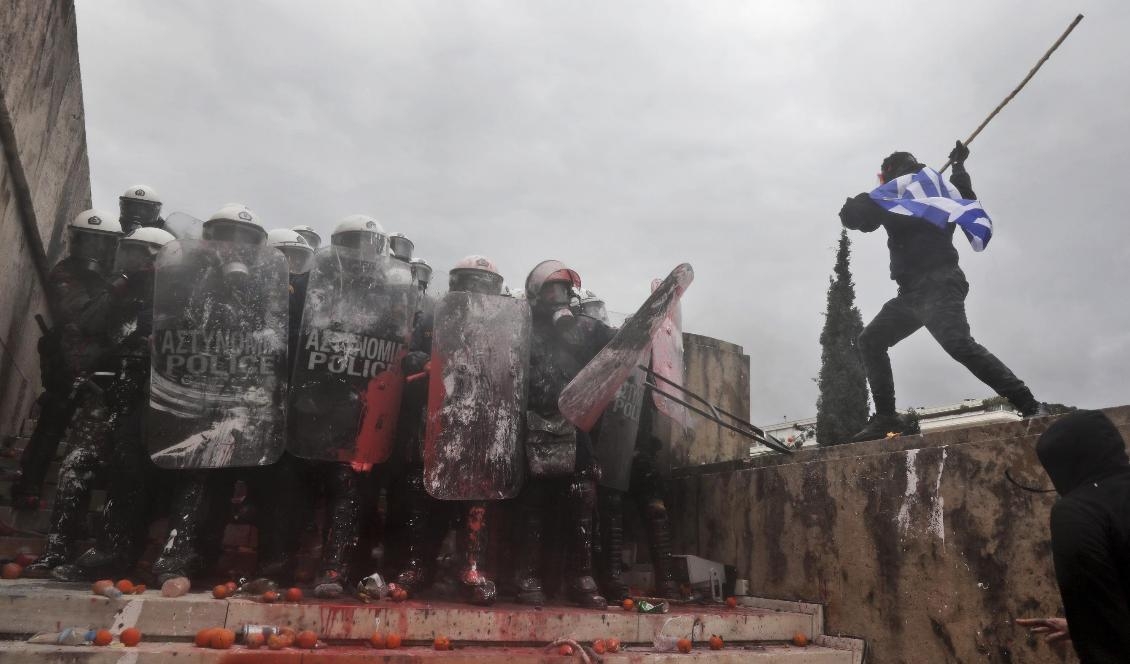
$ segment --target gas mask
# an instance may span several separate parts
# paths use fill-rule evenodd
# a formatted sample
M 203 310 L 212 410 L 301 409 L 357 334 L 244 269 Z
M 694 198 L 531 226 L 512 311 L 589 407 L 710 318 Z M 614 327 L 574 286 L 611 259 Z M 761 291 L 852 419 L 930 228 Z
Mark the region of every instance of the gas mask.
M 538 299 L 538 307 L 548 313 L 555 328 L 561 331 L 568 331 L 573 329 L 576 324 L 576 320 L 570 308 L 570 284 L 566 282 L 556 281 L 544 284 L 540 291 Z
M 120 197 L 120 222 L 123 230 L 127 233 L 139 227 L 151 227 L 157 225 L 162 204 L 146 200 L 124 197 Z
M 78 229 L 72 229 L 71 233 L 69 251 L 71 257 L 76 260 L 82 268 L 104 276 L 108 274 L 113 264 L 120 236 L 116 234 Z

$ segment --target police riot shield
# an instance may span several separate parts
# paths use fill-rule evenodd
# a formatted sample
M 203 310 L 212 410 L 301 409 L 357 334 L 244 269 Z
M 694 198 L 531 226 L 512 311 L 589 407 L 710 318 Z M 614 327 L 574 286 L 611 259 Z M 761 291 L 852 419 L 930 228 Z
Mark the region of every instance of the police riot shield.
M 177 240 L 166 245 L 156 257 L 149 405 L 143 422 L 153 463 L 164 468 L 213 468 L 269 465 L 278 459 L 284 448 L 287 377 L 287 332 L 288 284 L 286 259 L 276 250 L 267 247 L 206 240 Z
M 667 317 L 661 324 L 653 338 L 651 357 L 651 367 L 654 372 L 670 383 L 683 386 L 685 381 L 684 349 L 681 322 L 681 302 L 675 302 Z M 686 409 L 680 404 L 664 397 L 656 392 L 652 392 L 652 397 L 655 407 L 679 426 L 687 427 L 688 421 Z M 656 290 L 662 282 L 657 279 L 652 281 L 652 291 Z
M 570 382 L 561 392 L 558 402 L 560 413 L 581 430 L 590 431 L 621 386 L 649 352 L 653 337 L 683 293 L 691 284 L 694 276 L 692 267 L 685 263 L 676 267 L 651 294 L 635 314 L 630 317 L 609 342 Z
M 203 221 L 186 213 L 180 211 L 171 213 L 168 217 L 164 219 L 164 230 L 172 234 L 175 238 L 183 240 L 190 239 L 201 239 L 203 234 Z
M 645 373 L 637 367 L 630 374 L 602 415 L 593 439 L 594 449 L 601 471 L 600 485 L 622 491 L 629 489 L 632 461 L 641 422 L 641 412 L 645 398 Z
M 450 291 L 436 307 L 429 382 L 428 414 L 424 455 L 426 489 L 435 498 L 453 500 L 494 500 L 515 497 L 523 485 L 526 467 L 521 433 L 526 404 L 531 322 L 528 304 L 512 297 Z
M 404 385 L 402 359 L 406 352 L 415 305 L 415 289 L 407 263 L 363 250 L 331 245 L 320 250 L 315 256 L 310 273 L 289 399 L 290 413 L 287 447 L 292 454 L 308 459 L 345 462 L 363 466 L 383 462 L 391 453 Z

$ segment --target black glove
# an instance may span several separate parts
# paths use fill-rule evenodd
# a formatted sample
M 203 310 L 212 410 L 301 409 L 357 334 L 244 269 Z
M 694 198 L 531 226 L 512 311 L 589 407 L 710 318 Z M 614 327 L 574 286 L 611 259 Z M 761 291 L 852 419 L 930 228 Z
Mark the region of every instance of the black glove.
M 952 163 L 957 166 L 963 166 L 970 153 L 969 148 L 959 140 L 955 142 L 955 147 L 949 154 L 949 158 Z
M 430 354 L 419 351 L 412 351 L 405 355 L 402 361 L 402 371 L 408 376 L 420 373 L 423 371 L 426 364 L 430 359 Z

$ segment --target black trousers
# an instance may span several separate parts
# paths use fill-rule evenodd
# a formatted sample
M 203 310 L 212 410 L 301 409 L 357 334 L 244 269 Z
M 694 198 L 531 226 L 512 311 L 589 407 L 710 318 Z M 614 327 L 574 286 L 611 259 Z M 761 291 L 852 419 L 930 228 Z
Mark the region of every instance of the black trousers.
M 900 283 L 898 295 L 886 303 L 878 314 L 865 328 L 859 338 L 859 344 L 877 414 L 892 414 L 896 413 L 893 376 L 888 349 L 924 326 L 945 351 L 998 394 L 1007 398 L 1019 409 L 1025 410 L 1035 403 L 1033 395 L 1021 380 L 999 359 L 972 338 L 965 310 L 965 301 L 969 288 L 965 275 L 957 265 L 932 271 Z

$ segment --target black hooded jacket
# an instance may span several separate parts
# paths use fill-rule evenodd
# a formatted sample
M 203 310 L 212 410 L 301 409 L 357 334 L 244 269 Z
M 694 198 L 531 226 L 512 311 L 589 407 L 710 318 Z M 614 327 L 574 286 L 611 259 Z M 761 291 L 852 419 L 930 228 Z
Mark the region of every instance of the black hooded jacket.
M 1037 442 L 1037 454 L 1060 496 L 1051 511 L 1051 534 L 1055 571 L 1073 643 L 1082 664 L 1130 663 L 1130 462 L 1124 441 L 1115 425 L 1100 411 L 1077 411 L 1053 423 Z
M 940 229 L 920 219 L 888 211 L 879 206 L 866 192 L 847 199 L 840 212 L 841 224 L 848 229 L 872 232 L 882 226 L 888 234 L 891 279 L 902 285 L 917 276 L 933 270 L 958 266 L 958 253 L 952 242 L 955 224 L 948 224 L 946 229 Z M 956 166 L 950 180 L 965 199 L 976 199 L 968 172 Z

